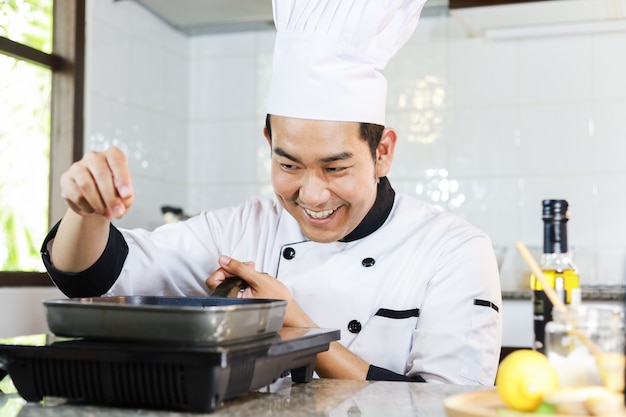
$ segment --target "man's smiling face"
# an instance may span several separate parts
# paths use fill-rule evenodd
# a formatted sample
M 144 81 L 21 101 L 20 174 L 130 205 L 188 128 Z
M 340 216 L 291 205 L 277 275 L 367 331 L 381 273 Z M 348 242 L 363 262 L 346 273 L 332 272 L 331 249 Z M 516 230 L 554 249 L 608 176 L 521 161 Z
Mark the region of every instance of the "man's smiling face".
M 271 116 L 271 132 L 272 164 L 271 170 L 273 186 L 277 197 L 282 206 L 296 219 L 305 237 L 318 242 L 331 242 L 339 240 L 351 232 L 363 219 L 374 203 L 377 191 L 377 176 L 377 168 L 367 143 L 360 135 L 359 123 L 309 120 L 275 116 Z

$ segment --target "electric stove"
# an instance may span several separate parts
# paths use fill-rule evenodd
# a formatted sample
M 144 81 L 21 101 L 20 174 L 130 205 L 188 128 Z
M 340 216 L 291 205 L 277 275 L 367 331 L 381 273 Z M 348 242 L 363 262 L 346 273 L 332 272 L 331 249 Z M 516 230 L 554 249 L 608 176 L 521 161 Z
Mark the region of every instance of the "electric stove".
M 306 383 L 312 379 L 316 354 L 328 349 L 329 343 L 339 339 L 339 330 L 283 327 L 278 333 L 263 335 L 253 340 L 206 345 L 195 343 L 149 342 L 128 342 L 72 338 L 63 339 L 51 335 L 42 337 L 46 341 L 35 346 L 23 342 L 24 338 L 15 338 L 16 344 L 0 344 L 0 364 L 9 374 L 19 394 L 27 401 L 37 402 L 46 397 L 61 397 L 73 402 L 130 407 L 181 410 L 193 412 L 212 412 L 225 400 L 259 389 L 282 377 L 290 376 L 294 383 Z

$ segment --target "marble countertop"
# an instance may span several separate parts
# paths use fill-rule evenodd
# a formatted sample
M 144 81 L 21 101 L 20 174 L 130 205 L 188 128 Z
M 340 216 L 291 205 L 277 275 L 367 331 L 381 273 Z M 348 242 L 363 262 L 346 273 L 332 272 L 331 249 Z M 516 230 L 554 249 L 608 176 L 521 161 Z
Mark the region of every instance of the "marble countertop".
M 264 389 L 225 402 L 209 416 L 215 417 L 228 416 L 250 417 L 271 416 L 278 417 L 329 416 L 356 417 L 377 416 L 412 416 L 447 417 L 443 402 L 448 396 L 465 392 L 481 390 L 486 388 L 470 386 L 380 381 L 376 382 L 360 381 L 345 381 L 329 379 L 315 379 L 308 383 L 292 384 L 289 379 L 284 379 Z M 43 404 L 35 403 L 26 403 L 15 393 L 10 394 L 0 394 L 0 416 L 39 417 L 72 417 L 76 416 L 107 417 L 141 416 L 146 417 L 177 417 L 202 415 L 177 411 L 138 409 L 71 404 L 59 399 L 44 400 Z
M 583 301 L 614 301 L 620 303 L 624 302 L 626 294 L 626 286 L 610 286 L 598 285 L 596 286 L 585 286 L 581 288 Z M 531 290 L 524 288 L 510 288 L 502 287 L 502 296 L 504 300 L 531 300 Z

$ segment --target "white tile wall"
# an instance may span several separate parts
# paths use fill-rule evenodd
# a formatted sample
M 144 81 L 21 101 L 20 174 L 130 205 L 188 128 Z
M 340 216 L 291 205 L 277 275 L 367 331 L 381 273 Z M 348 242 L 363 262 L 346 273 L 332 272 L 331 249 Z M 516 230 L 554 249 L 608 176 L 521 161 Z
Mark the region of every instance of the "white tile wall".
M 450 106 L 456 108 L 474 108 L 483 106 L 510 105 L 515 104 L 518 98 L 517 84 L 518 70 L 518 53 L 517 48 L 512 48 L 510 43 L 489 41 L 482 38 L 447 40 L 449 59 L 449 84 Z
M 543 239 L 539 205 L 543 198 L 568 198 L 571 204 L 570 239 L 584 283 L 623 284 L 626 279 L 626 162 L 626 54 L 620 53 L 626 45 L 626 32 L 500 41 L 467 37 L 462 27 L 451 17 L 431 17 L 422 19 L 415 34 L 384 71 L 389 81 L 388 124 L 396 128 L 400 137 L 391 179 L 397 190 L 417 195 L 463 216 L 489 233 L 495 244 L 509 247 L 502 273 L 504 287 L 522 284 L 526 272 L 513 245 L 520 238 L 538 254 Z M 121 225 L 152 228 L 160 222 L 160 204 L 181 205 L 188 213 L 236 203 L 253 194 L 271 195 L 267 145 L 262 134 L 274 36 L 271 31 L 199 36 L 188 39 L 170 29 L 134 2 L 89 1 L 87 135 L 90 148 L 101 148 L 116 142 L 128 152 L 137 188 L 137 203 Z
M 593 77 L 592 68 L 592 54 L 593 36 L 571 36 L 569 37 L 562 37 L 530 39 L 519 42 L 519 98 L 521 102 L 529 104 L 545 102 L 581 100 L 589 100 L 592 96 Z
M 190 59 L 190 43 L 187 37 L 170 28 L 135 2 L 106 0 L 87 1 L 86 102 L 86 149 L 101 150 L 112 145 L 118 146 L 127 153 L 136 191 L 136 203 L 127 216 L 117 223 L 123 226 L 138 226 L 153 228 L 162 223 L 161 205 L 184 205 L 188 193 L 187 168 L 189 135 Z

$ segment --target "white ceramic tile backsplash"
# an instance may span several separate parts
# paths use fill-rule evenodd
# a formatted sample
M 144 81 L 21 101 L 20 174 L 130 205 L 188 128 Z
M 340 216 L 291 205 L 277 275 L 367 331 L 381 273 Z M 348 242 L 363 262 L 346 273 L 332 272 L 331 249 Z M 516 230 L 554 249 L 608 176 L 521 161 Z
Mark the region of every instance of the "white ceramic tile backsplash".
M 519 236 L 518 203 L 518 195 L 517 180 L 513 177 L 504 177 L 497 177 L 484 178 L 470 178 L 458 180 L 459 188 L 457 194 L 463 196 L 463 203 L 456 207 L 449 207 L 449 210 L 465 218 L 488 233 L 494 242 L 508 242 L 512 236 Z M 491 214 L 487 217 L 485 213 Z
M 521 174 L 538 175 L 591 173 L 593 169 L 593 141 L 589 132 L 590 120 L 592 120 L 592 104 L 588 102 L 557 102 L 555 103 L 525 106 L 519 109 L 519 118 L 520 144 L 519 148 L 520 164 L 517 168 Z
M 626 60 L 623 53 L 617 52 L 623 50 L 626 40 L 626 33 L 611 33 L 592 37 L 593 44 L 591 64 L 592 64 L 594 89 L 594 98 L 614 98 L 623 99 L 626 94 L 626 66 Z
M 448 57 L 445 43 L 440 41 L 434 41 L 430 43 L 422 43 L 408 44 L 406 49 L 402 49 L 386 67 L 388 90 L 387 108 L 389 113 L 408 111 L 441 110 L 446 108 L 447 104 L 448 78 L 446 74 L 448 66 Z M 415 57 L 420 57 L 421 63 L 418 67 L 414 65 Z
M 476 107 L 451 110 L 448 115 L 449 130 L 447 135 L 449 154 L 450 174 L 456 176 L 507 176 L 514 175 L 519 172 L 517 159 L 518 153 L 517 133 L 516 126 L 518 112 L 511 106 L 499 106 L 495 107 Z
M 117 28 L 97 20 L 92 20 L 87 30 L 91 36 L 87 39 L 88 44 L 87 53 L 87 82 L 90 88 L 90 93 L 102 96 L 116 98 L 121 101 L 128 101 L 131 80 L 128 74 L 132 51 L 128 44 L 128 34 L 117 29 Z M 94 5 L 101 2 L 93 2 Z
M 471 38 L 447 42 L 449 59 L 449 100 L 452 107 L 469 107 L 474 108 L 486 105 L 509 105 L 515 103 L 517 99 L 517 86 L 516 82 L 518 59 L 518 49 L 512 43 L 488 41 L 482 38 Z
M 199 59 L 192 57 L 190 103 L 192 103 L 190 111 L 192 121 L 203 120 L 228 119 L 238 119 L 256 114 L 256 87 L 257 83 L 256 58 L 253 54 L 240 54 L 215 57 L 206 57 Z
M 447 166 L 447 156 L 443 122 L 446 112 L 442 110 L 428 110 L 422 112 L 418 111 L 395 113 L 387 115 L 387 125 L 396 127 L 398 142 L 396 146 L 395 163 L 392 167 L 390 176 L 400 179 L 411 178 L 424 178 L 427 172 Z
M 162 223 L 161 205 L 184 205 L 187 198 L 187 167 L 189 135 L 189 124 L 190 58 L 188 38 L 170 28 L 135 2 L 104 0 L 87 1 L 86 101 L 85 124 L 86 150 L 101 150 L 112 145 L 118 146 L 127 154 L 136 192 L 135 203 L 128 215 L 116 223 L 128 227 L 138 226 L 153 228 Z
M 532 103 L 556 100 L 573 100 L 588 99 L 592 98 L 593 75 L 592 71 L 593 63 L 592 56 L 593 36 L 582 36 L 577 36 L 531 39 L 519 41 L 519 94 L 521 103 Z M 515 41 L 509 44 L 514 45 Z
M 593 166 L 596 172 L 601 173 L 626 173 L 626 164 L 624 160 L 626 153 L 626 99 L 622 99 L 599 101 L 594 102 L 594 117 L 593 130 L 595 149 Z M 623 41 L 626 45 L 626 36 Z
M 504 287 L 522 284 L 525 268 L 513 246 L 521 238 L 538 256 L 542 242 L 541 203 L 542 198 L 568 198 L 571 204 L 570 241 L 584 283 L 623 284 L 626 278 L 626 197 L 623 192 L 626 187 L 626 54 L 617 53 L 626 45 L 626 32 L 499 41 L 467 37 L 461 25 L 452 17 L 423 17 L 414 36 L 385 69 L 389 87 L 387 124 L 396 128 L 399 136 L 395 161 L 390 177 L 396 189 L 432 201 L 443 209 L 454 211 L 488 232 L 495 244 L 509 247 L 502 271 Z M 272 31 L 211 35 L 187 38 L 175 32 L 133 2 L 89 1 L 87 101 L 87 139 L 94 148 L 116 143 L 128 151 L 137 189 L 136 206 L 120 224 L 152 228 L 160 222 L 160 204 L 181 205 L 190 213 L 237 203 L 253 195 L 273 195 L 269 178 L 269 151 L 262 132 L 271 67 L 274 35 Z
M 246 183 L 252 181 L 265 180 L 269 181 L 266 162 L 269 162 L 269 146 L 262 132 L 262 126 L 259 120 L 246 120 L 225 121 L 217 122 L 202 122 L 194 123 L 191 131 L 190 142 L 190 147 L 197 157 L 191 157 L 189 163 L 190 172 L 195 174 L 189 181 L 195 183 L 213 184 L 228 183 Z
M 191 47 L 190 51 L 193 57 L 199 59 L 215 57 L 221 57 L 234 55 L 253 56 L 257 53 L 257 44 L 258 32 L 243 32 L 239 33 L 232 33 L 228 35 L 228 41 L 224 42 L 224 37 L 220 35 L 200 35 L 189 39 Z
M 597 237 L 596 239 L 599 244 L 606 245 L 623 245 L 626 237 L 626 223 L 624 195 L 626 188 L 626 176 L 622 175 L 608 175 L 604 176 L 598 176 L 596 206 L 597 204 L 597 216 L 595 220 L 595 230 Z

